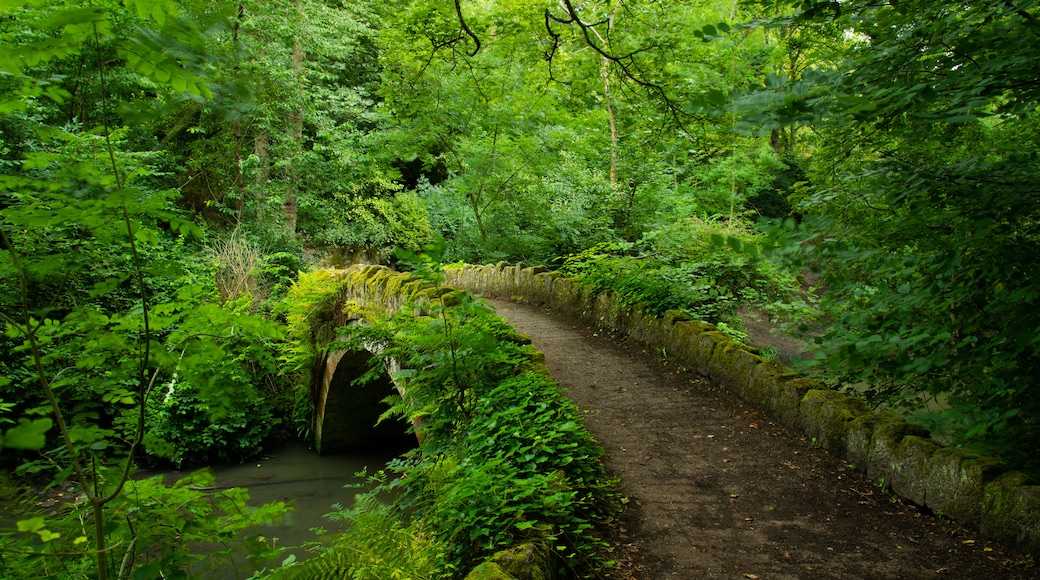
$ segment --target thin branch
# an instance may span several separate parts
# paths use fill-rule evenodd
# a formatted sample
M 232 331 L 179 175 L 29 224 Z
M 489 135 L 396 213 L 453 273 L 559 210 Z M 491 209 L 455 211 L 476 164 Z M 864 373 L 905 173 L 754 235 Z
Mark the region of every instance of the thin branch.
M 475 45 L 474 51 L 468 55 L 473 58 L 480 50 L 481 46 L 481 42 L 475 33 L 470 29 L 465 20 L 461 8 L 460 0 L 455 0 L 454 4 L 459 22 L 464 32 L 474 41 Z
M 122 545 L 122 540 L 112 545 L 101 550 L 86 551 L 78 552 L 43 552 L 16 550 L 7 548 L 0 548 L 0 552 L 32 556 L 51 557 L 55 556 L 62 557 L 73 557 L 99 555 L 117 548 Z
M 568 16 L 564 18 L 552 14 L 548 8 L 544 11 L 546 27 L 554 41 L 553 50 L 547 56 L 551 58 L 555 53 L 558 35 L 552 31 L 549 20 L 565 25 L 576 24 L 580 29 L 586 45 L 590 47 L 603 58 L 616 64 L 621 73 L 621 81 L 628 80 L 637 84 L 662 100 L 667 111 L 682 133 L 692 137 L 681 115 L 680 110 L 668 95 L 664 87 L 654 82 L 646 80 L 634 57 L 652 49 L 653 45 L 643 46 L 623 55 L 615 55 L 605 46 L 610 43 L 596 30 L 596 26 L 613 24 L 610 18 L 596 23 L 587 23 L 582 20 L 570 0 L 559 0 L 561 6 Z M 599 45 L 593 38 L 594 34 L 604 46 Z

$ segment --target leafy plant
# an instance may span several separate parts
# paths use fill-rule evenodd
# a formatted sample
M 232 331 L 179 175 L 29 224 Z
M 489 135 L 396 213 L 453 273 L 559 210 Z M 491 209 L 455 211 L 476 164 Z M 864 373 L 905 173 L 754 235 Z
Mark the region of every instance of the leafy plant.
M 148 420 L 153 425 L 147 436 L 149 451 L 155 455 L 172 460 L 177 468 L 204 465 L 214 462 L 234 462 L 252 458 L 261 450 L 266 438 L 277 422 L 272 415 L 270 405 L 261 398 L 254 396 L 236 404 L 234 408 L 220 413 L 215 419 L 215 414 L 190 385 L 171 385 Z
M 243 495 L 229 493 L 227 502 L 200 492 L 135 481 L 130 477 L 144 440 L 150 401 L 156 387 L 177 373 L 189 378 L 216 415 L 250 392 L 219 383 L 238 369 L 217 364 L 230 351 L 240 362 L 265 366 L 256 344 L 238 348 L 236 330 L 264 340 L 278 336 L 277 327 L 212 303 L 214 297 L 195 277 L 190 259 L 178 260 L 173 251 L 190 246 L 204 232 L 172 204 L 176 194 L 156 180 L 160 155 L 136 149 L 143 137 L 118 121 L 115 111 L 146 122 L 155 98 L 204 100 L 216 87 L 206 75 L 205 43 L 218 28 L 205 30 L 206 15 L 185 13 L 174 3 L 129 2 L 125 11 L 122 6 L 69 6 L 61 2 L 41 2 L 29 7 L 3 6 L 2 55 L 5 91 L 0 102 L 5 133 L 17 126 L 21 139 L 4 148 L 0 186 L 0 314 L 9 348 L 0 355 L 0 387 L 15 394 L 18 425 L 4 432 L 5 460 L 38 457 L 23 470 L 49 469 L 55 484 L 69 484 L 73 499 L 58 520 L 32 509 L 16 522 L 19 562 L 29 574 L 93 575 L 103 580 L 115 576 L 175 574 L 190 560 L 184 539 L 225 539 L 245 517 Z M 69 75 L 61 73 L 70 62 L 78 62 Z
M 1040 401 L 1032 378 L 1040 372 L 1040 346 L 1036 340 L 1037 312 L 1031 305 L 1040 294 L 1038 214 L 1037 104 L 1040 94 L 1028 81 L 1040 55 L 1036 5 L 911 1 L 896 5 L 854 1 L 841 4 L 778 2 L 776 17 L 762 23 L 774 29 L 830 30 L 840 49 L 830 61 L 818 62 L 787 78 L 768 77 L 739 101 L 748 129 L 765 130 L 810 125 L 823 140 L 806 163 L 808 182 L 791 198 L 807 219 L 800 230 L 777 228 L 778 252 L 790 255 L 797 266 L 817 268 L 827 289 L 822 305 L 831 325 L 819 342 L 821 350 L 816 368 L 838 382 L 868 384 L 865 393 L 874 404 L 900 410 L 927 424 L 937 438 L 997 454 L 1015 466 L 1038 473 L 1035 449 L 1040 439 Z
M 382 344 L 381 356 L 393 359 L 402 369 L 392 375 L 402 395 L 389 398 L 391 409 L 383 417 L 396 416 L 412 422 L 420 441 L 419 451 L 390 464 L 397 478 L 386 485 L 400 493 L 396 500 L 402 509 L 414 514 L 423 530 L 447 541 L 439 572 L 470 569 L 480 558 L 527 538 L 549 538 L 566 564 L 586 575 L 604 564 L 597 556 L 601 543 L 596 538 L 594 525 L 611 517 L 617 504 L 600 462 L 602 452 L 582 426 L 579 410 L 562 396 L 552 379 L 532 368 L 532 350 L 485 305 L 462 293 L 447 293 L 428 303 L 409 305 L 390 318 L 379 319 L 370 326 L 347 326 L 345 337 L 356 344 Z M 373 369 L 372 376 L 386 372 L 382 367 Z
M 244 548 L 258 566 L 278 554 L 255 536 L 241 536 L 251 528 L 280 519 L 287 509 L 280 501 L 259 508 L 249 507 L 247 490 L 237 488 L 216 490 L 212 473 L 204 469 L 173 482 L 166 482 L 160 477 L 130 480 L 124 492 L 106 504 L 106 512 L 113 518 L 109 533 L 113 553 L 118 549 L 119 558 L 113 559 L 113 575 L 120 578 L 168 576 L 182 574 L 191 566 L 198 570 L 224 568 L 230 564 L 230 551 Z M 91 504 L 80 492 L 69 496 L 53 491 L 59 502 L 51 510 L 55 514 L 30 517 L 19 521 L 16 530 L 4 531 L 5 553 L 0 555 L 7 571 L 14 577 L 88 576 L 97 572 L 90 552 L 82 553 L 90 533 L 85 524 L 91 517 Z M 216 549 L 206 553 L 188 552 L 187 545 L 215 545 Z
M 623 304 L 642 304 L 652 315 L 661 316 L 669 310 L 681 310 L 705 321 L 726 324 L 736 338 L 741 336 L 740 324 L 735 315 L 739 304 L 754 305 L 769 311 L 796 295 L 794 279 L 776 267 L 742 250 L 756 245 L 755 237 L 742 230 L 697 220 L 685 223 L 685 232 L 678 227 L 666 228 L 647 236 L 638 244 L 625 243 L 601 245 L 564 259 L 561 270 L 592 286 L 595 291 L 611 290 L 619 295 Z
M 322 579 L 335 580 L 346 578 L 361 580 L 382 580 L 388 578 L 430 579 L 449 576 L 438 571 L 438 566 L 443 564 L 444 548 L 438 536 L 422 529 L 421 522 L 402 524 L 402 517 L 398 510 L 368 494 L 359 495 L 352 507 L 339 509 L 325 516 L 342 527 L 343 533 L 327 538 L 327 542 L 318 547 L 318 554 L 297 565 L 274 571 L 271 577 L 281 579 Z

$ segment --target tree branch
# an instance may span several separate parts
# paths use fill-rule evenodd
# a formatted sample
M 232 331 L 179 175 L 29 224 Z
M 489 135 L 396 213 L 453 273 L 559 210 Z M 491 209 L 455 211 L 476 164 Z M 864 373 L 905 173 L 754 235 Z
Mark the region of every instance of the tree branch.
M 459 22 L 464 32 L 474 41 L 475 45 L 474 51 L 468 55 L 473 58 L 481 49 L 481 42 L 475 33 L 470 29 L 465 20 L 462 12 L 460 0 L 455 0 L 454 4 Z

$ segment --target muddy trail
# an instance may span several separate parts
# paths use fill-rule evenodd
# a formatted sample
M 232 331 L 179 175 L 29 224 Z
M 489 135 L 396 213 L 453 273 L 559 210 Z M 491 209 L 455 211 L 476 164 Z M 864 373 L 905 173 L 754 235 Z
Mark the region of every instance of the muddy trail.
M 1016 579 L 1040 578 L 1040 570 L 1011 552 L 955 524 L 924 514 L 793 432 L 777 425 L 720 388 L 632 343 L 625 343 L 532 307 L 497 300 L 492 303 L 520 332 L 527 334 L 544 354 L 550 371 L 585 414 L 587 427 L 608 453 L 607 468 L 620 479 L 627 502 L 622 520 L 614 532 L 618 560 L 623 563 L 622 577 L 640 580 L 663 580 L 671 578 L 782 579 L 853 578 L 879 579 L 958 578 Z

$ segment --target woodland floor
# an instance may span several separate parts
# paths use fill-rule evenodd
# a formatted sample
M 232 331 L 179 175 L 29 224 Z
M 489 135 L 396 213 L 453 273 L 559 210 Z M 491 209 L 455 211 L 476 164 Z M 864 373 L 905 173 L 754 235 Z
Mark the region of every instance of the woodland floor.
M 1006 549 L 952 523 L 921 513 L 917 508 L 888 493 L 841 461 L 814 447 L 805 438 L 776 424 L 722 389 L 630 342 L 624 343 L 595 330 L 567 322 L 540 309 L 504 301 L 492 301 L 498 311 L 545 353 L 548 368 L 586 416 L 586 425 L 607 452 L 607 468 L 619 478 L 627 501 L 625 514 L 613 532 L 622 579 L 663 580 L 671 578 L 780 579 L 855 578 L 878 579 L 960 578 L 1021 579 L 1040 577 L 1040 570 Z

